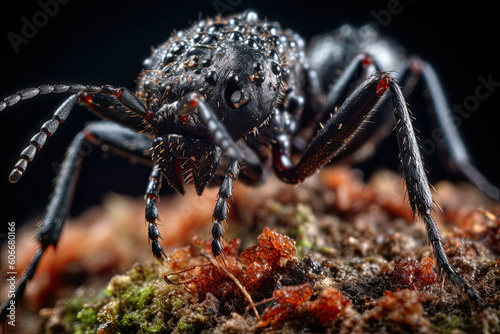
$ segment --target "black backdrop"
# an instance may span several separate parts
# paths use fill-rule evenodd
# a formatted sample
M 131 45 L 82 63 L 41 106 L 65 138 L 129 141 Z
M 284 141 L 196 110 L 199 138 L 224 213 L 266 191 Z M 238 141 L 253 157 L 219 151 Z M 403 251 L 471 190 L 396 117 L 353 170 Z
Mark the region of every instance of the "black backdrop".
M 456 2 L 453 8 L 442 4 L 402 0 L 332 2 L 308 1 L 267 1 L 237 0 L 195 1 L 120 1 L 72 0 L 59 6 L 57 13 L 43 23 L 43 15 L 36 18 L 42 21 L 38 32 L 15 52 L 8 38 L 9 31 L 20 35 L 24 16 L 33 23 L 33 15 L 43 10 L 41 3 L 34 0 L 27 0 L 2 9 L 1 29 L 0 98 L 9 95 L 20 89 L 46 83 L 81 83 L 125 85 L 132 89 L 143 60 L 149 55 L 151 46 L 162 43 L 176 27 L 181 29 L 197 19 L 199 15 L 215 15 L 218 6 L 230 14 L 252 7 L 261 16 L 280 21 L 283 27 L 293 28 L 308 39 L 313 35 L 330 30 L 347 22 L 357 25 L 376 20 L 374 12 L 385 20 L 381 30 L 403 44 L 410 54 L 419 54 L 434 65 L 443 81 L 450 102 L 459 104 L 474 93 L 479 84 L 478 76 L 492 76 L 493 81 L 500 81 L 498 66 L 498 22 L 496 7 L 486 2 Z M 65 149 L 76 132 L 95 117 L 81 108 L 77 108 L 44 147 L 18 184 L 8 183 L 8 175 L 21 150 L 43 122 L 49 118 L 64 96 L 45 96 L 0 112 L 0 185 L 1 199 L 0 226 L 4 227 L 9 220 L 19 224 L 40 216 L 47 204 L 55 174 L 53 166 L 62 161 Z M 101 149 L 94 149 L 84 164 L 72 213 L 77 214 L 90 205 L 99 203 L 106 192 L 111 191 L 142 196 L 146 186 L 149 169 L 131 165 L 124 159 L 110 157 L 103 161 Z M 500 185 L 500 175 L 497 171 L 499 87 L 461 124 L 460 128 L 475 162 L 493 182 Z M 371 165 L 376 167 L 381 160 L 386 159 L 394 166 L 397 156 L 393 140 Z M 450 175 L 428 162 L 433 181 Z M 427 158 L 432 161 L 438 161 L 435 154 Z

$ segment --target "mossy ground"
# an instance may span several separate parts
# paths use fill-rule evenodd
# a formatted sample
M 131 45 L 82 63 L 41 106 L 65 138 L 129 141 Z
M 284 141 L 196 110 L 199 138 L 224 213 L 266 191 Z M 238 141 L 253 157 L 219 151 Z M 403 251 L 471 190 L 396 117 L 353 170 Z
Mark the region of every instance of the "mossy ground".
M 236 284 L 211 263 L 199 253 L 207 251 L 208 232 L 194 234 L 202 236 L 172 256 L 170 266 L 154 261 L 135 264 L 126 274 L 115 275 L 110 281 L 99 288 L 82 286 L 73 297 L 59 301 L 55 307 L 46 311 L 45 332 L 102 333 L 327 333 L 500 333 L 500 231 L 500 205 L 490 201 L 469 185 L 436 184 L 436 202 L 440 204 L 442 211 L 437 210 L 438 222 L 450 262 L 484 299 L 484 305 L 474 305 L 456 288 L 436 276 L 423 224 L 419 221 L 413 222 L 412 214 L 405 202 L 400 177 L 388 172 L 378 173 L 365 184 L 356 171 L 346 168 L 333 168 L 315 176 L 296 189 L 284 187 L 272 180 L 261 189 L 251 190 L 237 185 L 226 231 L 227 242 L 238 236 L 242 242 L 228 243 L 227 266 L 245 287 L 255 304 L 259 320 Z M 265 226 L 274 229 L 276 234 L 293 237 L 295 252 L 269 269 L 265 264 L 272 260 L 262 259 L 287 243 L 284 238 L 265 251 L 257 236 L 263 233 Z M 167 278 L 177 284 L 167 284 L 161 274 L 190 267 L 197 268 Z M 240 256 L 242 251 L 250 249 L 261 256 Z M 251 267 L 255 276 L 261 275 L 258 282 L 249 278 Z

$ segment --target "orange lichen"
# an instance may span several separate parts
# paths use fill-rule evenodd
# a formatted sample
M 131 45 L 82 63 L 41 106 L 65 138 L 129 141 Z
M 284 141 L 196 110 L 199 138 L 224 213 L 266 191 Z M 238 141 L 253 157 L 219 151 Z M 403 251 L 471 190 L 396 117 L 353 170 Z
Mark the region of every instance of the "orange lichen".
M 174 283 L 168 277 L 178 274 L 181 280 L 174 284 L 182 284 L 188 286 L 193 286 L 200 300 L 204 300 L 208 292 L 214 295 L 217 299 L 232 302 L 234 307 L 244 305 L 247 293 L 251 296 L 256 296 L 260 298 L 267 293 L 272 293 L 276 278 L 274 276 L 288 261 L 296 258 L 295 242 L 291 239 L 278 233 L 266 227 L 258 239 L 258 244 L 242 252 L 241 258 L 237 258 L 237 250 L 240 243 L 239 239 L 234 239 L 228 243 L 224 243 L 224 255 L 219 260 L 207 263 L 200 257 L 193 257 L 190 247 L 178 249 L 169 257 L 169 265 L 175 272 L 164 275 L 164 280 L 170 284 Z M 210 251 L 210 241 L 202 241 L 195 238 L 195 243 L 200 244 L 204 251 Z
M 241 262 L 245 265 L 249 265 L 256 263 L 266 264 L 273 268 L 278 267 L 283 265 L 284 261 L 295 258 L 297 250 L 295 246 L 295 241 L 287 236 L 279 234 L 274 230 L 268 228 L 264 228 L 263 233 L 258 238 L 258 244 L 243 251 L 241 255 Z
M 379 327 L 383 328 L 385 332 L 409 332 L 414 333 L 424 331 L 429 327 L 428 321 L 423 317 L 424 309 L 422 303 L 431 300 L 432 297 L 424 293 L 405 289 L 394 293 L 389 291 L 384 292 L 384 296 L 379 300 L 375 308 L 365 313 L 363 319 L 365 326 L 369 327 L 371 332 L 380 332 Z
M 435 261 L 432 257 L 426 256 L 419 262 L 413 259 L 403 260 L 398 260 L 395 262 L 395 266 L 393 270 L 388 276 L 388 283 L 387 290 L 396 291 L 394 290 L 404 289 L 421 290 L 426 286 L 434 284 L 437 280 L 437 275 L 434 271 L 433 266 L 434 268 Z
M 281 326 L 286 321 L 298 316 L 300 312 L 299 306 L 309 300 L 313 294 L 313 290 L 309 284 L 305 283 L 297 286 L 287 286 L 273 292 L 273 299 L 277 301 L 278 304 L 272 307 L 266 308 L 257 325 L 257 327 L 265 327 L 269 325 L 274 327 Z
M 317 299 L 310 303 L 310 305 L 308 308 L 308 312 L 311 316 L 311 317 L 316 319 L 323 325 L 327 325 L 339 316 L 344 314 L 346 308 L 350 303 L 347 297 L 343 296 L 341 292 L 337 291 L 335 288 L 331 287 L 323 290 L 320 294 Z
M 287 303 L 293 306 L 297 306 L 309 300 L 313 294 L 313 291 L 311 287 L 308 283 L 306 283 L 296 286 L 287 286 L 273 292 L 273 299 L 277 301 L 279 304 L 283 304 Z
M 333 287 L 327 288 L 322 291 L 316 300 L 312 301 L 309 300 L 313 294 L 313 290 L 309 284 L 305 283 L 297 286 L 289 286 L 273 292 L 273 299 L 279 303 L 272 307 L 266 308 L 256 327 L 265 327 L 269 325 L 273 327 L 282 327 L 285 322 L 300 319 L 310 323 L 315 327 L 324 327 L 328 325 L 339 316 L 343 314 L 346 308 L 350 304 L 349 300 Z
M 172 270 L 181 270 L 187 267 L 189 267 L 188 262 L 192 259 L 191 250 L 191 246 L 184 246 L 186 247 L 179 248 L 173 251 L 168 258 L 168 264 Z
M 241 279 L 245 287 L 251 291 L 257 291 L 270 279 L 272 274 L 279 268 L 285 266 L 288 261 L 296 258 L 297 251 L 294 240 L 286 236 L 279 234 L 274 230 L 268 228 L 264 228 L 263 232 L 258 238 L 258 244 L 243 251 L 240 257 L 242 266 L 245 266 L 244 275 Z
M 223 298 L 238 292 L 233 283 L 225 273 L 217 268 L 217 266 L 210 262 L 202 264 L 203 258 L 193 255 L 191 251 L 191 247 L 188 246 L 183 248 L 175 250 L 169 257 L 168 264 L 175 272 L 168 275 L 164 274 L 164 278 L 167 283 L 172 283 L 167 277 L 177 274 L 181 280 L 178 284 L 189 285 L 193 285 L 195 292 L 198 294 L 200 301 L 204 300 L 207 293 L 211 293 L 217 298 Z M 235 258 L 226 256 L 224 260 L 226 265 L 233 271 L 239 271 L 238 264 Z M 230 254 L 234 253 L 228 249 L 239 244 L 239 240 L 233 241 L 230 247 L 226 244 L 224 248 Z

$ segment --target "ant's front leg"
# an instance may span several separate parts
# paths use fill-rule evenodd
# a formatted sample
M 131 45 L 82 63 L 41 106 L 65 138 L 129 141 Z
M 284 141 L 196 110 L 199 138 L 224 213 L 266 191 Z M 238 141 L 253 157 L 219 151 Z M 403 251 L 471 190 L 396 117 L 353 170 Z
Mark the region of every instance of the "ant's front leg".
M 156 222 L 159 218 L 157 204 L 159 198 L 159 194 L 161 187 L 161 177 L 162 179 L 161 170 L 157 164 L 151 171 L 147 188 L 145 197 L 146 201 L 145 216 L 148 223 L 148 237 L 152 244 L 152 251 L 155 257 L 160 260 L 164 257 L 167 258 L 167 257 L 158 239 L 162 239 Z
M 349 96 L 314 137 L 296 166 L 293 166 L 283 163 L 288 160 L 281 158 L 287 153 L 283 151 L 282 146 L 277 143 L 273 143 L 273 160 L 275 172 L 280 179 L 285 182 L 294 184 L 302 182 L 305 178 L 312 175 L 341 152 L 366 118 L 367 118 L 384 93 L 387 89 L 391 80 L 390 76 L 386 73 L 375 73 L 361 83 Z
M 437 226 L 431 214 L 434 208 L 434 204 L 431 192 L 421 158 L 417 141 L 412 125 L 409 111 L 401 89 L 388 73 L 377 72 L 361 83 L 349 96 L 342 105 L 332 116 L 321 130 L 317 133 L 296 166 L 286 166 L 282 164 L 283 159 L 274 159 L 275 169 L 279 178 L 288 183 L 299 183 L 317 171 L 343 150 L 365 119 L 376 105 L 386 90 L 390 91 L 396 123 L 396 134 L 398 141 L 400 153 L 400 158 L 404 175 L 409 202 L 413 212 L 422 218 L 425 224 L 429 241 L 432 246 L 437 265 L 438 273 L 445 276 L 469 296 L 471 300 L 480 302 L 481 298 L 464 279 L 457 274 L 449 262 L 445 252 Z M 280 157 L 279 146 L 273 146 L 273 157 Z
M 224 230 L 222 223 L 227 220 L 227 214 L 229 210 L 229 206 L 228 202 L 232 197 L 234 180 L 236 180 L 240 171 L 239 161 L 233 160 L 228 165 L 225 170 L 223 179 L 219 189 L 217 202 L 214 210 L 213 217 L 212 238 L 213 236 L 212 247 L 212 251 L 214 258 L 224 254 L 221 240 L 223 236 Z
M 77 181 L 79 169 L 85 152 L 86 144 L 91 143 L 98 146 L 106 146 L 111 151 L 147 164 L 151 164 L 150 155 L 151 140 L 143 135 L 114 123 L 104 121 L 89 124 L 86 128 L 75 137 L 67 152 L 60 171 L 57 177 L 53 194 L 45 215 L 40 225 L 37 239 L 40 245 L 17 284 L 15 295 L 15 300 L 20 300 L 23 295 L 27 282 L 32 279 L 39 262 L 47 248 L 51 246 L 56 247 L 71 204 L 72 197 Z M 0 308 L 0 320 L 5 319 L 10 301 L 6 301 Z

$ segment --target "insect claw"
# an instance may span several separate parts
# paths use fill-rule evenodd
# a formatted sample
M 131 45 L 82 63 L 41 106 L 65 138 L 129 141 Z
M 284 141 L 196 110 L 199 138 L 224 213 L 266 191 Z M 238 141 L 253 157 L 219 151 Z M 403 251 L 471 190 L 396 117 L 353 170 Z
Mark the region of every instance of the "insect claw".
M 9 180 L 11 183 L 15 183 L 19 181 L 21 178 L 23 174 L 23 172 L 18 168 L 16 168 L 12 170 L 9 176 Z
M 217 258 L 223 261 L 222 262 L 226 268 L 227 266 L 227 265 L 225 261 L 226 256 L 224 252 L 222 251 L 219 257 Z
M 164 256 L 166 260 L 168 258 L 163 249 L 161 245 L 158 240 L 153 240 L 152 245 L 152 249 L 154 257 L 161 261 Z
M 218 257 L 222 252 L 223 255 L 223 247 L 221 242 L 220 239 L 213 239 L 212 242 L 212 253 L 214 257 Z

